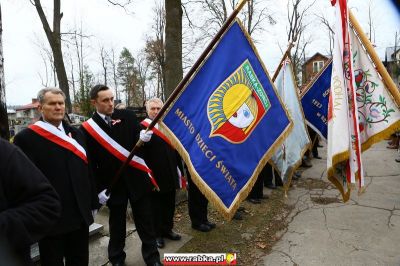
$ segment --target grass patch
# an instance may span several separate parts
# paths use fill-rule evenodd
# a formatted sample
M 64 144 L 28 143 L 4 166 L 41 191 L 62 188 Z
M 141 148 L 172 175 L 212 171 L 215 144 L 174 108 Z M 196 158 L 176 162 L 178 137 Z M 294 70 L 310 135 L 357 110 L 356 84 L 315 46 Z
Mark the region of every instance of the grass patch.
M 207 233 L 199 232 L 191 228 L 191 224 L 187 210 L 187 202 L 183 202 L 177 206 L 175 220 L 175 229 L 180 232 L 193 236 L 194 237 L 177 252 L 182 253 L 219 253 L 236 252 L 238 257 L 238 265 L 256 265 L 260 258 L 270 252 L 272 246 L 280 238 L 278 232 L 284 231 L 287 227 L 286 217 L 290 212 L 293 207 L 286 205 L 282 189 L 278 189 L 273 192 L 268 199 L 264 199 L 261 204 L 252 204 L 246 201 L 241 204 L 245 209 L 242 213 L 243 220 L 234 220 L 227 222 L 211 207 L 209 207 L 209 220 L 217 223 L 217 228 Z

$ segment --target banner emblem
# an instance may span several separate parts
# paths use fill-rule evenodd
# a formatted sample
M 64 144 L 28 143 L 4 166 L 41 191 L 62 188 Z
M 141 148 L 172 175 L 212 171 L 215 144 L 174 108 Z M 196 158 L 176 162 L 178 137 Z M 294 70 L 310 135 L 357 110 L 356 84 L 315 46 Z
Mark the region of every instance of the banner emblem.
M 232 143 L 243 143 L 251 133 L 271 106 L 270 102 L 249 61 L 245 60 L 241 66 L 237 69 L 224 81 L 217 88 L 212 94 L 209 99 L 207 107 L 207 112 L 208 118 L 211 124 L 211 129 L 210 138 L 219 136 Z

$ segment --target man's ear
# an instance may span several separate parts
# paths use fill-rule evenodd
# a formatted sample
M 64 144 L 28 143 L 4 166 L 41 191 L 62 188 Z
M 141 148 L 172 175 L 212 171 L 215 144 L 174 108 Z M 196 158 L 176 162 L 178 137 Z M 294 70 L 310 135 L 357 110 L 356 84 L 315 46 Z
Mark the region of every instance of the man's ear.
M 95 99 L 91 99 L 90 102 L 93 106 L 95 106 L 96 100 Z
M 42 112 L 42 105 L 40 103 L 38 106 L 38 110 L 41 114 Z

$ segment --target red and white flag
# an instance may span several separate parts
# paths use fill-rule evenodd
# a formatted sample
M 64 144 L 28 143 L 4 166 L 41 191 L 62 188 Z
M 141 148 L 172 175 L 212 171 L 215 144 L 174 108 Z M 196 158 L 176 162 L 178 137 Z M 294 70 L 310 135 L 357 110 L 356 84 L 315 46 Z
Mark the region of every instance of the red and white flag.
M 349 15 L 346 0 L 331 0 L 332 3 L 335 7 L 336 17 L 335 38 L 333 56 L 333 66 L 331 82 L 330 100 L 328 110 L 328 153 L 327 157 L 328 175 L 329 180 L 337 186 L 341 192 L 344 201 L 348 201 L 350 194 L 351 184 L 358 183 L 359 190 L 364 187 L 364 177 L 361 158 L 361 149 L 359 124 L 359 120 L 356 99 L 356 89 L 353 66 L 351 46 L 351 40 L 349 32 Z
M 397 89 L 381 63 L 372 46 L 362 31 L 355 18 L 350 15 L 346 5 L 346 0 L 331 1 L 336 7 L 337 21 L 336 25 L 335 46 L 333 57 L 333 72 L 332 76 L 328 120 L 328 176 L 330 180 L 341 191 L 344 201 L 348 201 L 353 183 L 357 183 L 360 192 L 364 190 L 364 180 L 360 153 L 396 131 L 400 126 L 399 94 L 394 98 Z

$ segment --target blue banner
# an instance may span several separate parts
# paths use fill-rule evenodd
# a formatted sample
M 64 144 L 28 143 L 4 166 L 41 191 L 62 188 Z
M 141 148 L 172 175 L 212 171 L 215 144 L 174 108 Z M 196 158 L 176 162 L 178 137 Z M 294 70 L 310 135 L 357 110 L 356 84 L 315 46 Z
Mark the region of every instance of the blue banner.
M 287 112 L 284 108 L 268 75 L 265 68 L 259 58 L 250 38 L 237 20 L 228 29 L 192 79 L 180 95 L 171 105 L 163 116 L 161 125 L 176 147 L 187 164 L 193 180 L 202 192 L 217 208 L 228 219 L 232 217 L 241 200 L 245 199 L 262 168 L 271 156 L 273 151 L 282 141 L 292 127 L 292 123 Z
M 301 97 L 301 101 L 305 117 L 308 125 L 318 133 L 322 137 L 326 140 L 328 131 L 328 114 L 329 92 L 331 84 L 332 65 L 331 61 L 314 79 L 305 89 L 302 93 Z

